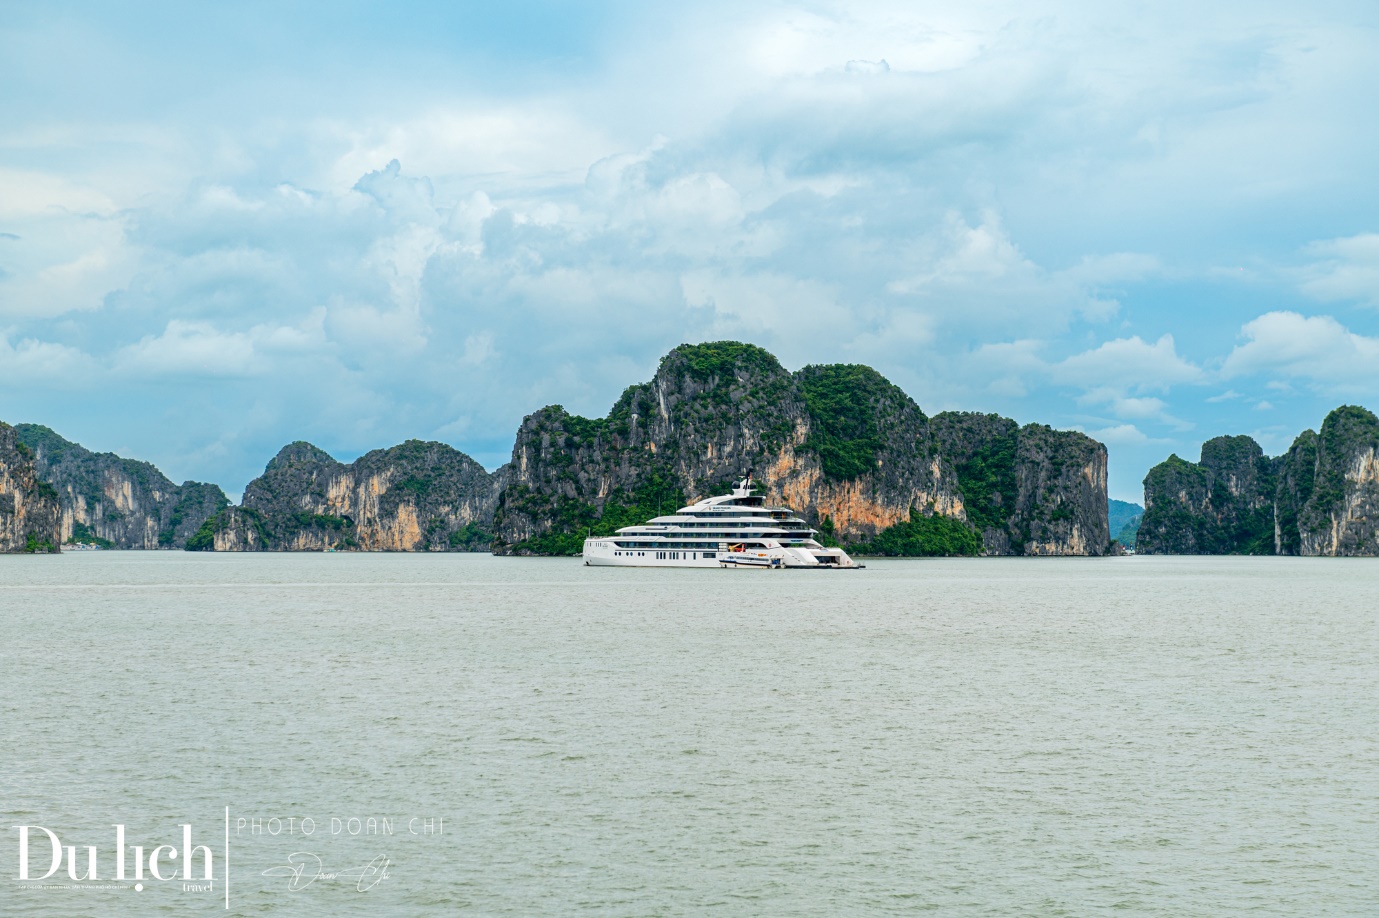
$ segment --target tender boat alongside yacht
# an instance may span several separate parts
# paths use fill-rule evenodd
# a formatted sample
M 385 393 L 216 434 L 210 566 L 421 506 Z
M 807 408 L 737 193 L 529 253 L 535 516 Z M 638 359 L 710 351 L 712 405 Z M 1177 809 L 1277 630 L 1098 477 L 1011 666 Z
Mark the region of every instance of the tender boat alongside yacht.
M 787 507 L 765 507 L 763 496 L 755 495 L 750 473 L 728 495 L 706 498 L 671 515 L 659 516 L 642 525 L 620 528 L 615 535 L 585 539 L 582 555 L 587 566 L 706 567 L 773 570 L 786 569 L 862 569 L 843 549 L 825 547 L 815 540 L 816 531 Z

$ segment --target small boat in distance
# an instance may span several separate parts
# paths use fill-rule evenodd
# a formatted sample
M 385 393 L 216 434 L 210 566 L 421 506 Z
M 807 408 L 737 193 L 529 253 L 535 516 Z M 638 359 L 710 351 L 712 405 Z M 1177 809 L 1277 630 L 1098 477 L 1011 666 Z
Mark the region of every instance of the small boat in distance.
M 675 514 L 656 517 L 642 525 L 623 527 L 612 536 L 590 537 L 583 542 L 583 556 L 586 566 L 713 567 L 761 569 L 862 569 L 843 549 L 826 547 L 814 539 L 816 531 L 787 507 L 766 507 L 762 496 L 756 495 L 750 471 L 728 495 L 708 498 L 678 510 Z

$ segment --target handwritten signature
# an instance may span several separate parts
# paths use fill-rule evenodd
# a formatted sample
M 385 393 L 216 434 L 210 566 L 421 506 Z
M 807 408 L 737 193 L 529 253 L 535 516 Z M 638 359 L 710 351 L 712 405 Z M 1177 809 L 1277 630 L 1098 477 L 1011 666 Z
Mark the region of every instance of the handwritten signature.
M 389 877 L 388 870 L 390 859 L 383 855 L 378 856 L 364 866 L 329 872 L 324 869 L 322 861 L 317 855 L 305 852 L 295 852 L 288 856 L 288 864 L 272 867 L 261 872 L 265 876 L 289 876 L 288 891 L 300 891 L 318 880 L 354 880 L 358 892 L 367 891 Z

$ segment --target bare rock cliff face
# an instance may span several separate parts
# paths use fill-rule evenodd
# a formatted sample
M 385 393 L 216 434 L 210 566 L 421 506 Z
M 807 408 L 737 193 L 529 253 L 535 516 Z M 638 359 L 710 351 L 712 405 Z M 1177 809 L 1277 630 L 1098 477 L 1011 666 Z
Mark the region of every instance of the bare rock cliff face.
M 177 486 L 150 463 L 123 458 L 114 454 L 92 452 L 41 425 L 21 424 L 16 427 L 20 441 L 33 452 L 38 474 L 56 488 L 61 506 L 61 541 L 125 549 L 180 549 L 207 519 L 221 511 L 229 502 L 217 485 L 189 481 Z
M 1379 556 L 1379 460 L 1379 418 L 1364 408 L 1345 406 L 1330 412 L 1316 438 L 1314 486 L 1298 515 L 1298 553 L 1307 556 Z
M 866 366 L 810 366 L 792 375 L 762 349 L 732 341 L 676 348 L 663 359 L 652 381 L 627 389 L 606 418 L 589 420 L 552 405 L 526 418 L 516 438 L 509 476 L 494 519 L 496 553 L 577 554 L 586 532 L 607 533 L 726 490 L 735 479 L 752 469 L 769 502 L 790 505 L 826 535 L 858 547 L 920 519 L 968 531 L 984 529 L 968 516 L 960 470 L 945 450 L 943 432 L 963 427 L 959 422 L 930 421 L 907 395 Z M 995 525 L 1020 536 L 994 534 L 971 543 L 992 553 L 1103 553 L 1106 549 L 1105 450 L 1083 436 L 1043 430 L 1011 441 L 1010 465 L 1020 464 L 1027 489 L 1011 488 L 1013 523 L 1003 516 Z M 1101 499 L 1075 522 L 1042 519 L 1063 501 L 1080 502 L 1083 483 Z M 971 455 L 987 455 L 991 438 L 984 427 L 966 432 Z M 1075 443 L 1076 461 L 1063 456 L 1070 443 Z
M 58 553 L 61 540 L 61 513 L 56 490 L 38 476 L 32 452 L 20 442 L 15 428 L 0 421 L 0 553 Z
M 267 466 L 263 475 L 247 486 L 240 507 L 232 507 L 207 522 L 188 547 L 197 550 L 236 551 L 314 551 L 329 550 L 390 551 L 488 551 L 493 510 L 504 478 L 502 472 L 491 475 L 472 459 L 445 444 L 412 440 L 390 449 L 374 450 L 346 466 L 307 442 L 297 442 L 284 447 Z
M 1277 459 L 1274 516 L 1274 554 L 1296 556 L 1302 554 L 1302 542 L 1299 518 L 1310 500 L 1315 487 L 1317 466 L 1317 435 L 1315 431 L 1307 430 L 1296 438 L 1289 451 Z
M 1108 455 L 1104 445 L 1081 433 L 1056 431 L 1046 425 L 1030 424 L 1020 427 L 1016 467 L 1017 487 L 1016 508 L 1007 528 L 1023 537 L 1025 555 L 1101 555 L 1107 551 L 1111 538 L 1107 518 L 1107 489 Z
M 1329 413 L 1319 432 L 1304 431 L 1285 454 L 1270 460 L 1249 437 L 1223 437 L 1204 443 L 1201 463 L 1189 463 L 1175 456 L 1151 470 L 1145 481 L 1145 510 L 1136 550 L 1147 553 L 1208 554 L 1242 553 L 1317 556 L 1379 556 L 1379 419 L 1362 407 L 1344 406 Z
M 1107 451 L 1102 444 L 1080 433 L 1056 431 L 1044 425 L 1032 424 L 1020 427 L 1012 420 L 995 415 L 949 412 L 935 416 L 931 424 L 938 451 L 955 466 L 965 495 L 967 518 L 979 527 L 987 554 L 1001 555 L 1099 555 L 1105 553 L 1111 539 L 1107 518 Z

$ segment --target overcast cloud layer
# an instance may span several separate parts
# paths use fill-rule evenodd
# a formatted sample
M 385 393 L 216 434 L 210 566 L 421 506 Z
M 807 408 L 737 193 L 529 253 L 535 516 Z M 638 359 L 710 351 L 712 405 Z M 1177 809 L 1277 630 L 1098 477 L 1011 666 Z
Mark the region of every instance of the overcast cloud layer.
M 1205 437 L 1249 432 L 1273 454 L 1343 401 L 1379 408 L 1379 128 L 1371 99 L 1379 78 L 1379 14 L 1372 3 L 1162 3 L 1117 12 L 1097 3 L 910 3 L 783 5 L 505 5 L 502 12 L 355 4 L 200 7 L 0 3 L 0 419 L 45 423 L 84 445 L 152 460 L 174 478 L 214 480 L 236 494 L 284 442 L 304 437 L 343 459 L 411 437 L 444 439 L 493 468 L 507 459 L 521 417 L 549 402 L 601 417 L 626 385 L 649 378 L 662 354 L 678 343 L 730 337 L 761 344 L 793 369 L 808 363 L 866 362 L 905 388 L 926 411 L 977 409 L 1089 432 L 1110 446 L 1112 496 L 1138 501 L 1143 473 L 1173 450 L 1193 459 Z

